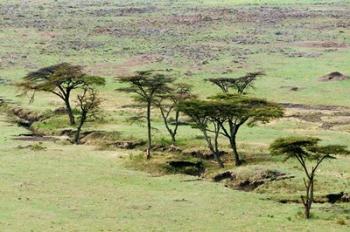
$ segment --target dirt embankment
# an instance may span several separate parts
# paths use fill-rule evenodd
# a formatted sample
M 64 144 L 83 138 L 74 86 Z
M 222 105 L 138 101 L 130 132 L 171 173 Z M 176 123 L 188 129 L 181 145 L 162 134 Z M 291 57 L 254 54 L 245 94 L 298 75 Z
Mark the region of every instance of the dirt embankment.
M 237 190 L 246 191 L 252 191 L 260 186 L 269 182 L 295 178 L 294 176 L 281 172 L 277 170 L 261 169 L 257 169 L 254 171 L 250 172 L 247 174 L 243 174 L 239 172 L 231 171 L 226 171 L 222 173 L 219 173 L 212 178 L 214 182 L 219 182 L 224 181 L 226 186 Z

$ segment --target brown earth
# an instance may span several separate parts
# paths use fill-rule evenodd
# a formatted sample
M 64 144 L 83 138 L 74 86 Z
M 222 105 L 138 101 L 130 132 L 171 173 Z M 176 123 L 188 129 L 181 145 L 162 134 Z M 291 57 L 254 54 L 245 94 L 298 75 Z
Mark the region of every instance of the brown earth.
M 324 81 L 322 82 L 329 81 L 340 81 L 349 79 L 349 76 L 347 76 L 337 71 L 333 72 L 332 72 L 319 78 L 319 81 Z
M 120 64 L 106 63 L 102 63 L 91 66 L 87 68 L 86 69 L 87 72 L 100 75 L 108 75 L 127 76 L 131 75 L 135 70 L 137 68 L 141 66 L 153 63 L 159 62 L 164 58 L 160 57 L 162 56 L 149 54 L 150 55 L 138 55 L 130 58 Z
M 346 48 L 349 46 L 344 43 L 339 43 L 332 41 L 303 41 L 301 42 L 296 42 L 296 46 L 297 45 L 301 47 L 312 48 Z

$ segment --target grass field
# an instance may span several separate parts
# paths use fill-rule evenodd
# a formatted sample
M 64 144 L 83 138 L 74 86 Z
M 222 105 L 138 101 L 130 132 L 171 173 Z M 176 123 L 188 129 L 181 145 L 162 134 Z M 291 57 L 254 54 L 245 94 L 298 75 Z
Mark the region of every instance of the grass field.
M 0 208 L 0 231 L 190 231 L 293 231 L 297 230 L 308 231 L 330 231 L 346 231 L 350 228 L 336 223 L 341 220 L 347 220 L 349 211 L 346 205 L 334 206 L 326 204 L 315 206 L 316 218 L 306 222 L 303 218 L 299 204 L 284 205 L 267 199 L 267 195 L 263 194 L 234 191 L 221 185 L 203 181 L 196 181 L 196 178 L 185 176 L 166 176 L 156 177 L 140 172 L 127 169 L 122 165 L 128 157 L 124 151 L 97 151 L 94 147 L 63 145 L 59 143 L 46 142 L 41 145 L 47 149 L 40 151 L 33 151 L 29 148 L 17 148 L 29 146 L 32 142 L 20 142 L 12 140 L 22 129 L 4 122 L 3 116 L 1 122 L 1 136 L 0 165 L 2 180 L 0 184 L 1 191 Z
M 45 134 L 57 136 L 58 140 L 38 141 L 23 138 L 20 134 L 30 133 L 25 129 L 17 126 L 9 116 L 6 107 L 0 107 L 0 175 L 0 231 L 350 231 L 350 203 L 328 204 L 315 204 L 313 220 L 305 221 L 302 217 L 302 206 L 298 204 L 280 204 L 279 199 L 298 199 L 303 192 L 302 171 L 295 162 L 285 162 L 268 154 L 267 146 L 276 138 L 289 135 L 307 135 L 321 137 L 325 144 L 336 143 L 350 146 L 350 102 L 348 97 L 350 81 L 318 81 L 321 76 L 337 71 L 350 76 L 350 1 L 298 0 L 231 0 L 217 1 L 211 0 L 99 1 L 0 0 L 0 100 L 4 99 L 9 105 L 44 114 L 64 105 L 51 94 L 36 93 L 35 101 L 29 105 L 29 97 L 20 95 L 14 84 L 28 72 L 63 61 L 84 65 L 86 72 L 106 77 L 107 85 L 100 89 L 104 120 L 88 123 L 84 130 L 118 133 L 117 139 L 146 140 L 145 127 L 128 123 L 128 118 L 139 111 L 127 106 L 133 102 L 129 95 L 114 91 L 122 85 L 114 78 L 132 74 L 135 70 L 156 69 L 172 69 L 169 73 L 179 81 L 194 84 L 194 91 L 201 99 L 219 92 L 204 79 L 211 77 L 238 77 L 248 72 L 264 71 L 266 76 L 259 78 L 250 94 L 280 103 L 286 103 L 286 117 L 254 128 L 243 127 L 238 136 L 239 148 L 248 163 L 238 168 L 226 167 L 242 174 L 265 168 L 287 172 L 296 178 L 265 184 L 251 192 L 236 191 L 218 184 L 183 175 L 161 175 L 152 169 L 155 162 L 167 161 L 171 155 L 159 152 L 153 161 L 137 160 L 142 150 L 103 149 L 97 144 L 73 146 L 58 135 L 62 129 L 71 129 L 64 114 L 34 123 L 32 129 Z M 317 197 L 333 192 L 350 192 L 350 158 L 340 155 L 337 160 L 322 164 L 316 186 Z M 198 131 L 188 126 L 181 126 L 179 130 L 179 146 L 184 149 L 206 149 Z M 157 144 L 167 144 L 169 140 L 158 113 L 155 109 L 154 126 L 157 130 L 154 137 Z M 228 145 L 221 141 L 227 150 Z

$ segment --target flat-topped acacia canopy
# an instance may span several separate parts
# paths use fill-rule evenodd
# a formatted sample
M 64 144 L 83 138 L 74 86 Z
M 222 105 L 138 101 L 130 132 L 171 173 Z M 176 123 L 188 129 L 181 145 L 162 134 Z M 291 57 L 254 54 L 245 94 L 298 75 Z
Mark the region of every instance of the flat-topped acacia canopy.
M 84 87 L 84 86 L 101 85 L 105 85 L 105 79 L 101 77 L 86 74 L 83 70 L 83 67 L 79 65 L 74 65 L 67 63 L 61 63 L 55 65 L 49 66 L 27 74 L 17 85 L 19 87 L 25 91 L 41 91 L 50 92 L 56 95 L 63 100 L 66 106 L 67 111 L 69 118 L 71 124 L 75 124 L 75 120 L 70 104 L 70 95 L 72 90 Z

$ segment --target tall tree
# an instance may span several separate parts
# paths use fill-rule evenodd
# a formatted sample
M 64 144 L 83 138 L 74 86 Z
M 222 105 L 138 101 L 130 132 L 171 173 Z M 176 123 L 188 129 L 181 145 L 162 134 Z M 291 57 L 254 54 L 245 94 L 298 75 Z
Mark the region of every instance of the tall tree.
M 173 83 L 174 79 L 169 77 L 160 71 L 149 70 L 147 71 L 138 71 L 135 75 L 126 77 L 119 77 L 119 82 L 128 84 L 128 87 L 124 88 L 120 88 L 119 90 L 129 93 L 134 94 L 135 99 L 140 102 L 145 103 L 146 111 L 147 131 L 148 145 L 146 153 L 146 158 L 149 159 L 151 158 L 152 141 L 152 128 L 151 121 L 152 117 L 151 112 L 152 106 L 154 103 L 156 96 L 168 93 L 170 89 L 169 84 Z
M 218 147 L 218 137 L 220 134 L 227 138 L 231 147 L 234 161 L 236 166 L 239 166 L 242 162 L 239 154 L 237 150 L 237 134 L 242 125 L 246 124 L 249 126 L 254 126 L 257 122 L 266 123 L 275 118 L 283 117 L 283 109 L 278 104 L 266 101 L 262 99 L 248 97 L 236 94 L 223 94 L 212 97 L 205 101 L 192 100 L 181 103 L 179 109 L 192 118 L 203 133 L 210 131 L 214 132 L 214 145 Z M 209 128 L 208 126 L 209 121 L 213 125 Z
M 223 134 L 228 140 L 232 150 L 233 154 L 233 158 L 236 166 L 239 166 L 242 162 L 238 153 L 236 140 L 237 138 L 237 134 L 242 125 L 246 124 L 249 126 L 253 126 L 258 122 L 262 123 L 266 123 L 273 119 L 283 117 L 283 110 L 278 104 L 266 101 L 266 100 L 257 98 L 253 98 L 235 94 L 223 94 L 211 98 L 214 102 L 217 108 L 217 113 L 214 118 L 220 126 L 222 130 Z
M 177 83 L 166 93 L 160 94 L 156 96 L 155 104 L 160 110 L 161 115 L 165 126 L 171 138 L 173 145 L 176 143 L 176 137 L 179 125 L 180 125 L 180 110 L 176 107 L 179 102 L 194 98 L 195 97 L 191 92 L 191 86 L 187 84 L 181 83 Z
M 216 102 L 202 100 L 192 99 L 194 100 L 181 101 L 177 106 L 178 110 L 184 113 L 190 117 L 193 123 L 193 127 L 198 129 L 201 131 L 210 151 L 213 153 L 215 159 L 218 163 L 220 167 L 224 167 L 224 165 L 220 158 L 220 152 L 219 147 L 218 140 L 220 133 L 220 125 L 216 119 L 217 114 L 219 109 L 215 103 Z
M 75 119 L 71 105 L 70 100 L 72 91 L 76 89 L 81 88 L 92 85 L 105 85 L 105 79 L 101 77 L 94 76 L 83 73 L 83 67 L 78 65 L 74 65 L 67 63 L 59 64 L 43 68 L 33 72 L 28 73 L 18 85 L 21 88 L 25 91 L 40 91 L 49 92 L 54 94 L 64 101 L 70 124 L 73 125 L 75 124 Z
M 81 95 L 80 93 L 77 97 L 77 105 L 80 112 L 80 117 L 75 136 L 74 141 L 75 144 L 80 144 L 80 138 L 81 130 L 86 121 L 89 117 L 93 117 L 98 111 L 99 106 L 101 102 L 97 95 L 96 89 L 92 87 L 88 86 L 85 86 Z
M 257 78 L 257 77 L 265 75 L 263 72 L 251 72 L 253 73 L 248 73 L 244 76 L 237 78 L 229 78 L 225 77 L 219 78 L 211 78 L 207 79 L 207 80 L 221 89 L 223 93 L 229 93 L 230 90 L 233 90 L 235 93 L 240 94 L 246 94 L 248 89 L 253 87 L 254 83 Z
M 287 159 L 291 158 L 296 159 L 301 166 L 305 173 L 306 179 L 304 179 L 305 191 L 306 191 L 305 196 L 301 196 L 302 201 L 304 206 L 305 216 L 307 219 L 311 217 L 311 210 L 312 204 L 314 200 L 314 184 L 316 172 L 320 165 L 324 160 L 331 159 L 336 159 L 331 155 L 342 154 L 349 154 L 349 152 L 345 146 L 337 145 L 333 145 L 323 146 L 319 145 L 320 139 L 312 137 L 288 137 L 286 138 L 281 138 L 274 141 L 270 146 L 270 150 L 273 155 L 285 155 Z M 308 160 L 312 164 L 308 164 Z

